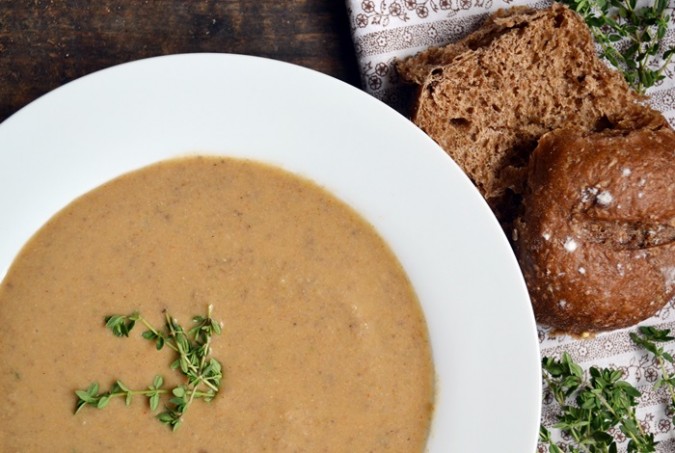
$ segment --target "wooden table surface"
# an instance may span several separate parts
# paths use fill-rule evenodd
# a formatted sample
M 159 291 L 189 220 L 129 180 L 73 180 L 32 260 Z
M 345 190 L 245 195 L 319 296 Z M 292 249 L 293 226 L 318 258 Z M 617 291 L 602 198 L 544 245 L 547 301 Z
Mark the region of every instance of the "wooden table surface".
M 39 96 L 72 80 L 97 70 L 128 61 L 166 54 L 193 52 L 219 52 L 257 55 L 285 61 L 312 68 L 358 86 L 360 82 L 352 44 L 344 0 L 26 0 L 0 0 L 0 122 Z

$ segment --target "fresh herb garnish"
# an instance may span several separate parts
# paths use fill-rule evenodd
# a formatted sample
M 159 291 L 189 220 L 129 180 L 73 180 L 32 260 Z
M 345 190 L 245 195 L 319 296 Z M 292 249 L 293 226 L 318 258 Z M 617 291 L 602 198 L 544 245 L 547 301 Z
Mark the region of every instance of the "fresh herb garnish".
M 553 440 L 551 431 L 542 425 L 540 429 L 539 441 L 548 446 L 551 453 L 578 452 L 599 453 L 604 452 L 610 453 L 618 451 L 616 441 L 609 431 L 617 427 L 628 439 L 627 451 L 640 453 L 655 452 L 656 444 L 653 434 L 645 432 L 636 416 L 635 409 L 640 392 L 626 381 L 621 380 L 622 375 L 621 370 L 590 368 L 590 381 L 586 382 L 582 368 L 574 362 L 568 353 L 564 353 L 560 361 L 546 356 L 542 361 L 543 376 L 552 395 L 560 407 L 558 422 L 552 427 L 567 434 L 572 441 L 558 446 Z
M 582 16 L 589 27 L 594 38 L 602 50 L 601 55 L 622 72 L 628 84 L 640 94 L 644 94 L 646 90 L 665 77 L 664 73 L 675 53 L 675 47 L 662 48 L 662 42 L 667 32 L 669 19 L 667 12 L 670 0 L 656 0 L 645 6 L 637 7 L 637 0 L 560 0 Z
M 636 417 L 635 412 L 640 392 L 630 384 L 621 380 L 622 374 L 619 370 L 590 368 L 590 382 L 585 382 L 583 369 L 573 361 L 569 353 L 563 353 L 560 361 L 546 356 L 542 359 L 543 377 L 551 395 L 560 407 L 557 423 L 551 427 L 564 432 L 571 441 L 558 444 L 554 441 L 552 433 L 547 427 L 541 425 L 539 439 L 541 444 L 548 447 L 550 453 L 586 452 L 591 453 L 611 453 L 617 451 L 616 441 L 610 432 L 618 427 L 628 440 L 627 451 L 639 453 L 655 452 L 657 443 L 652 433 L 646 432 Z M 675 412 L 675 375 L 673 371 L 675 358 L 659 344 L 675 340 L 668 329 L 661 330 L 650 326 L 640 326 L 637 331 L 628 334 L 634 343 L 652 354 L 660 370 L 660 374 L 654 384 L 655 391 L 665 387 L 670 398 L 669 405 L 671 410 Z M 672 421 L 675 425 L 675 416 Z
M 638 328 L 639 334 L 631 332 L 630 337 L 634 343 L 642 347 L 653 354 L 659 367 L 661 374 L 655 382 L 654 387 L 655 390 L 665 387 L 669 393 L 671 409 L 675 410 L 675 377 L 672 373 L 672 367 L 675 362 L 673 356 L 656 343 L 663 343 L 675 340 L 675 337 L 670 336 L 670 329 L 661 330 L 650 326 L 642 326 Z M 675 424 L 675 416 L 671 421 Z
M 163 411 L 156 416 L 158 420 L 175 430 L 180 426 L 184 414 L 195 399 L 200 399 L 209 402 L 217 395 L 222 377 L 222 367 L 220 362 L 210 356 L 212 335 L 221 333 L 220 324 L 211 317 L 213 306 L 209 306 L 206 316 L 193 316 L 194 325 L 187 333 L 176 320 L 166 313 L 164 330 L 158 330 L 137 312 L 127 315 L 113 315 L 105 318 L 105 325 L 117 337 L 127 337 L 138 321 L 148 329 L 142 333 L 143 338 L 154 342 L 157 350 L 161 350 L 165 345 L 177 354 L 177 358 L 169 367 L 178 371 L 186 378 L 184 383 L 172 388 L 164 388 L 164 379 L 159 375 L 155 376 L 152 384 L 143 390 L 132 390 L 119 380 L 106 392 L 99 393 L 99 383 L 92 383 L 87 389 L 75 391 L 77 398 L 75 414 L 87 405 L 101 409 L 107 406 L 111 399 L 117 397 L 124 398 L 127 406 L 131 404 L 133 396 L 140 395 L 147 397 L 152 411 L 158 410 L 161 395 L 171 395 Z

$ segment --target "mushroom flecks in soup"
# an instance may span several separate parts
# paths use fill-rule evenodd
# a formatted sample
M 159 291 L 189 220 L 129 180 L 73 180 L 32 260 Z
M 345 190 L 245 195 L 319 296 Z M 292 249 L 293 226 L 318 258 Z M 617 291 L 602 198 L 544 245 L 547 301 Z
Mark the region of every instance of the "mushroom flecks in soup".
M 344 204 L 316 185 L 277 168 L 245 160 L 193 157 L 162 162 L 122 176 L 77 199 L 48 222 L 22 250 L 0 286 L 0 323 L 3 333 L 0 343 L 0 386 L 3 390 L 3 409 L 0 413 L 0 449 L 4 452 L 52 451 L 73 452 L 108 451 L 281 451 L 410 452 L 424 450 L 434 398 L 433 367 L 424 318 L 415 295 L 398 261 L 374 229 Z M 140 337 L 142 328 L 132 331 L 129 338 L 116 338 L 103 325 L 104 315 L 139 311 L 157 326 L 162 326 L 164 309 L 186 326 L 210 304 L 215 318 L 222 321 L 222 334 L 213 338 L 212 355 L 224 365 L 220 392 L 211 403 L 193 403 L 176 432 L 156 421 L 145 397 L 137 396 L 127 408 L 123 398 L 112 399 L 105 409 L 86 408 L 74 416 L 75 391 L 95 382 L 108 389 L 118 378 L 131 388 L 146 389 L 157 373 L 174 386 L 181 382 L 181 375 L 168 367 L 174 357 Z

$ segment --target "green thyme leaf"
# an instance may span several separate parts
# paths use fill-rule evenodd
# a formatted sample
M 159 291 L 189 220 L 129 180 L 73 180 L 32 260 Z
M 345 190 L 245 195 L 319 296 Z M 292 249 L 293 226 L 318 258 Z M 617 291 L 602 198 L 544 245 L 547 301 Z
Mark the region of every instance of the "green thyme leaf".
M 646 90 L 665 78 L 664 73 L 672 60 L 674 49 L 663 49 L 663 43 L 670 19 L 668 14 L 669 0 L 656 0 L 638 8 L 636 0 L 560 0 L 581 16 L 589 27 L 592 35 L 601 48 L 601 55 L 612 65 L 622 72 L 629 85 L 639 93 L 643 94 Z M 626 47 L 629 50 L 619 51 Z
M 174 351 L 176 357 L 169 367 L 174 370 L 179 370 L 185 382 L 170 389 L 164 387 L 164 379 L 160 374 L 154 377 L 151 385 L 144 390 L 133 390 L 117 379 L 108 392 L 99 393 L 99 384 L 94 382 L 85 389 L 75 391 L 76 399 L 75 414 L 87 405 L 101 409 L 105 408 L 112 398 L 119 397 L 124 398 L 126 406 L 130 405 L 134 395 L 142 395 L 148 398 L 148 404 L 153 412 L 158 409 L 162 395 L 169 395 L 165 411 L 157 415 L 158 420 L 175 430 L 182 424 L 184 414 L 195 399 L 202 399 L 209 402 L 218 394 L 222 377 L 222 365 L 214 358 L 210 357 L 212 335 L 221 333 L 220 324 L 211 318 L 212 306 L 208 306 L 207 316 L 196 316 L 191 319 L 198 325 L 191 328 L 187 333 L 175 319 L 166 314 L 164 330 L 158 330 L 137 312 L 126 315 L 112 315 L 105 317 L 105 325 L 116 337 L 127 337 L 137 322 L 144 324 L 147 329 L 141 334 L 142 338 L 154 342 L 157 350 L 161 350 L 165 346 Z
M 159 393 L 155 393 L 149 397 L 149 404 L 152 411 L 155 412 L 159 405 Z
M 148 330 L 145 330 L 142 335 L 144 339 L 152 340 L 156 339 L 158 337 L 156 333 L 152 331 Z
M 117 387 L 119 387 L 119 389 L 125 392 L 128 392 L 129 390 L 129 388 L 120 381 L 118 379 L 116 382 Z
M 542 361 L 543 376 L 548 388 L 558 405 L 557 421 L 551 428 L 565 433 L 570 442 L 558 445 L 554 442 L 552 434 L 548 427 L 541 425 L 539 439 L 541 444 L 548 446 L 549 452 L 559 453 L 566 452 L 597 452 L 608 453 L 617 451 L 617 443 L 611 431 L 617 429 L 627 437 L 635 452 L 646 453 L 655 451 L 656 442 L 651 434 L 644 432 L 636 417 L 635 410 L 640 393 L 636 388 L 622 379 L 622 373 L 615 369 L 591 367 L 588 372 L 589 380 L 584 379 L 583 369 L 573 361 L 569 353 L 564 353 L 560 359 L 544 357 Z

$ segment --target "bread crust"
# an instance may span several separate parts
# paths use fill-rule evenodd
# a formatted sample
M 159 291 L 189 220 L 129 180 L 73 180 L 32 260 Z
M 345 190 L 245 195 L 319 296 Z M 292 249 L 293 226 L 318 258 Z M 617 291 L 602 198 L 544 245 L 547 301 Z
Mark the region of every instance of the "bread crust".
M 430 49 L 398 63 L 397 68 L 402 78 L 420 86 L 411 119 L 438 143 L 467 173 L 503 224 L 509 226 L 514 210 L 513 199 L 522 193 L 526 177 L 526 165 L 541 135 L 558 128 L 576 128 L 586 131 L 668 127 L 661 114 L 642 104 L 642 98 L 629 89 L 621 74 L 608 68 L 597 56 L 592 36 L 582 18 L 565 6 L 555 3 L 550 8 L 539 10 L 527 7 L 519 7 L 498 11 L 487 19 L 482 27 L 461 41 L 442 48 Z
M 562 129 L 543 135 L 529 162 L 527 184 L 523 199 L 524 213 L 515 222 L 515 247 L 528 287 L 537 320 L 562 331 L 579 334 L 627 327 L 651 316 L 673 297 L 675 288 L 675 133 L 669 129 L 589 133 L 577 130 Z
M 528 286 L 537 321 L 565 332 L 578 334 L 628 327 L 654 314 L 675 295 L 675 135 L 662 115 L 644 104 L 644 98 L 631 91 L 620 73 L 608 68 L 597 56 L 594 41 L 583 19 L 568 8 L 556 3 L 545 9 L 518 7 L 497 11 L 479 29 L 460 41 L 441 48 L 432 48 L 396 64 L 402 78 L 420 87 L 411 119 L 429 135 L 463 168 L 488 202 L 508 233 L 513 231 L 512 241 Z

